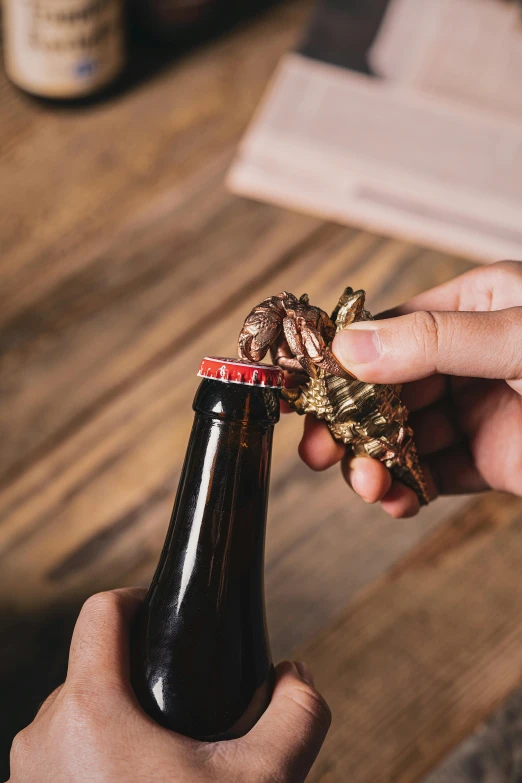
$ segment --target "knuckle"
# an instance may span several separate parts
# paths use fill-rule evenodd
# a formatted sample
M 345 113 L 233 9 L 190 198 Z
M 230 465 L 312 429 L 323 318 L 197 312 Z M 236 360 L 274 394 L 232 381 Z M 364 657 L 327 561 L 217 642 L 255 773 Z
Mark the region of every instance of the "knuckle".
M 73 719 L 82 719 L 91 712 L 91 694 L 87 689 L 77 684 L 73 687 L 69 687 L 63 701 L 63 710 L 67 717 Z
M 422 353 L 425 360 L 430 363 L 438 354 L 440 343 L 440 321 L 438 315 L 430 311 L 418 311 L 413 314 L 412 321 L 412 332 L 414 340 L 417 346 Z
M 237 771 L 247 765 L 250 752 L 250 748 L 248 740 L 240 742 L 236 740 L 230 741 L 220 741 L 212 743 L 201 743 L 198 747 L 194 755 L 194 763 L 199 769 L 203 769 L 207 768 L 214 771 L 216 780 L 223 775 L 223 771 L 226 769 Z
M 22 760 L 34 755 L 35 745 L 30 727 L 28 727 L 21 731 L 14 737 L 11 748 L 10 757 L 11 765 L 18 766 Z
M 467 282 L 460 295 L 458 310 L 473 311 L 494 311 L 505 308 L 508 302 L 513 301 L 522 294 L 522 262 L 511 260 L 503 260 L 484 266 L 478 267 L 466 273 L 463 277 Z
M 503 276 L 507 272 L 512 275 L 516 275 L 517 277 L 522 278 L 522 261 L 510 260 L 501 260 L 491 265 L 491 270 L 492 268 L 494 274 L 498 274 L 499 276 Z
M 97 698 L 93 690 L 89 688 L 87 683 L 76 682 L 74 685 L 68 686 L 58 718 L 67 728 L 80 727 L 84 728 L 91 725 L 98 725 L 103 709 L 103 700 Z
M 239 741 L 235 740 L 213 743 L 207 749 L 203 747 L 203 753 L 198 753 L 198 767 L 205 775 L 204 779 L 214 781 L 221 780 L 237 783 L 252 779 L 252 763 L 255 758 L 255 780 L 259 783 L 288 783 L 289 778 L 286 772 L 285 765 L 281 760 L 281 744 L 266 737 L 263 741 L 262 749 L 254 743 L 250 741 L 248 735 Z
M 67 712 L 86 720 L 93 719 L 99 722 L 119 712 L 129 713 L 132 703 L 128 698 L 129 693 L 125 683 L 117 676 L 113 676 L 110 672 L 98 677 L 93 675 L 93 670 L 88 668 L 86 672 L 80 672 L 68 680 L 60 695 L 60 707 L 59 712 Z
M 295 687 L 289 696 L 300 708 L 312 718 L 313 722 L 319 725 L 325 732 L 329 729 L 332 718 L 331 711 L 326 701 L 323 696 L 310 686 L 302 685 L 296 688 Z
M 506 378 L 510 380 L 520 379 L 522 373 L 522 306 L 517 306 L 499 312 L 501 323 L 500 322 L 499 337 L 504 332 L 506 340 L 505 341 L 508 347 L 505 352 L 507 357 L 510 353 L 510 360 L 506 367 Z
M 490 293 L 492 305 L 498 298 L 499 293 L 502 299 L 502 294 L 506 295 L 509 292 L 516 295 L 522 288 L 522 262 L 512 261 L 502 261 L 492 265 L 489 269 L 490 279 Z M 494 307 L 493 306 L 489 309 L 497 309 L 498 306 Z

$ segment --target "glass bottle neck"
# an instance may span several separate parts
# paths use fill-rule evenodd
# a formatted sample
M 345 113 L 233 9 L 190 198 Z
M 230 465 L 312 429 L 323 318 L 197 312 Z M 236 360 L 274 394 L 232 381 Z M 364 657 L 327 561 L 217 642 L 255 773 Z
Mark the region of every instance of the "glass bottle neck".
M 277 391 L 272 388 L 220 382 L 216 380 L 204 379 L 201 383 L 196 394 L 193 405 L 193 410 L 197 413 L 228 422 L 241 422 L 247 426 L 276 424 L 279 419 L 279 397 Z
M 199 387 L 194 403 L 195 417 L 167 539 L 154 581 L 167 578 L 170 583 L 170 594 L 177 612 L 181 612 L 190 595 L 201 591 L 222 591 L 228 584 L 229 569 L 233 567 L 235 574 L 252 571 L 258 573 L 262 572 L 264 552 L 264 535 L 267 510 L 273 427 L 279 416 L 278 394 L 273 390 L 253 388 L 204 380 Z

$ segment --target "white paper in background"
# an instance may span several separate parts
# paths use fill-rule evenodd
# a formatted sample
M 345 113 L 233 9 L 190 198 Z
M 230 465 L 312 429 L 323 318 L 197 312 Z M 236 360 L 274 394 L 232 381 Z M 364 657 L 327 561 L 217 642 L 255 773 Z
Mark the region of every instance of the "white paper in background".
M 372 50 L 372 63 L 388 74 L 388 79 L 378 79 L 296 54 L 286 55 L 244 140 L 227 180 L 232 191 L 342 222 L 409 239 L 486 262 L 508 257 L 522 259 L 522 62 L 512 75 L 507 64 L 519 58 L 522 33 L 517 5 L 494 0 L 394 0 Z M 493 62 L 488 48 L 479 59 L 476 47 L 484 23 L 505 43 L 496 48 L 506 50 L 506 40 L 512 40 L 511 52 Z M 466 61 L 456 52 L 458 39 L 467 50 Z M 506 73 L 510 78 L 495 88 L 494 80 Z M 478 9 L 479 23 L 471 24 L 472 9 Z M 469 74 L 478 73 L 477 82 Z
M 389 4 L 377 36 L 368 53 L 368 61 L 373 72 L 382 77 L 407 84 L 414 83 L 425 64 L 427 51 L 431 51 L 439 33 L 436 28 L 441 22 L 444 12 L 445 0 L 390 0 Z
M 376 74 L 411 87 L 468 103 L 522 120 L 522 9 L 518 3 L 505 0 L 391 0 L 377 37 L 369 53 L 369 62 Z

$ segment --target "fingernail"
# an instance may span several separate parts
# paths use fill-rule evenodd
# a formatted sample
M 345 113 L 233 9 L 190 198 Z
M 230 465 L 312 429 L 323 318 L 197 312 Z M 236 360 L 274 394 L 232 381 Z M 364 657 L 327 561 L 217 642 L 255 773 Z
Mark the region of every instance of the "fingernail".
M 314 680 L 310 670 L 308 666 L 304 662 L 294 661 L 294 664 L 302 680 L 307 684 L 314 687 Z
M 377 360 L 382 355 L 382 350 L 379 332 L 377 329 L 371 329 L 353 328 L 353 326 L 342 330 L 336 335 L 332 347 L 334 355 L 338 358 L 341 363 L 345 365 L 355 365 L 368 363 Z

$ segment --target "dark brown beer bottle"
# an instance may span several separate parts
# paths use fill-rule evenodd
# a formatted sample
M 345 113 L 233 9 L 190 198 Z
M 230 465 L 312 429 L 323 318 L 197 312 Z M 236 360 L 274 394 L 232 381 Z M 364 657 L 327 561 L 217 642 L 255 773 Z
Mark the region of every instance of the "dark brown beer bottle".
M 194 400 L 195 417 L 168 533 L 157 569 L 134 628 L 131 655 L 131 673 L 134 690 L 144 709 L 163 726 L 198 739 L 212 741 L 241 736 L 250 730 L 267 707 L 273 688 L 273 668 L 266 629 L 263 582 L 264 544 L 273 428 L 279 417 L 279 390 L 283 375 L 278 368 L 216 357 L 203 360 L 198 374 L 203 378 Z

